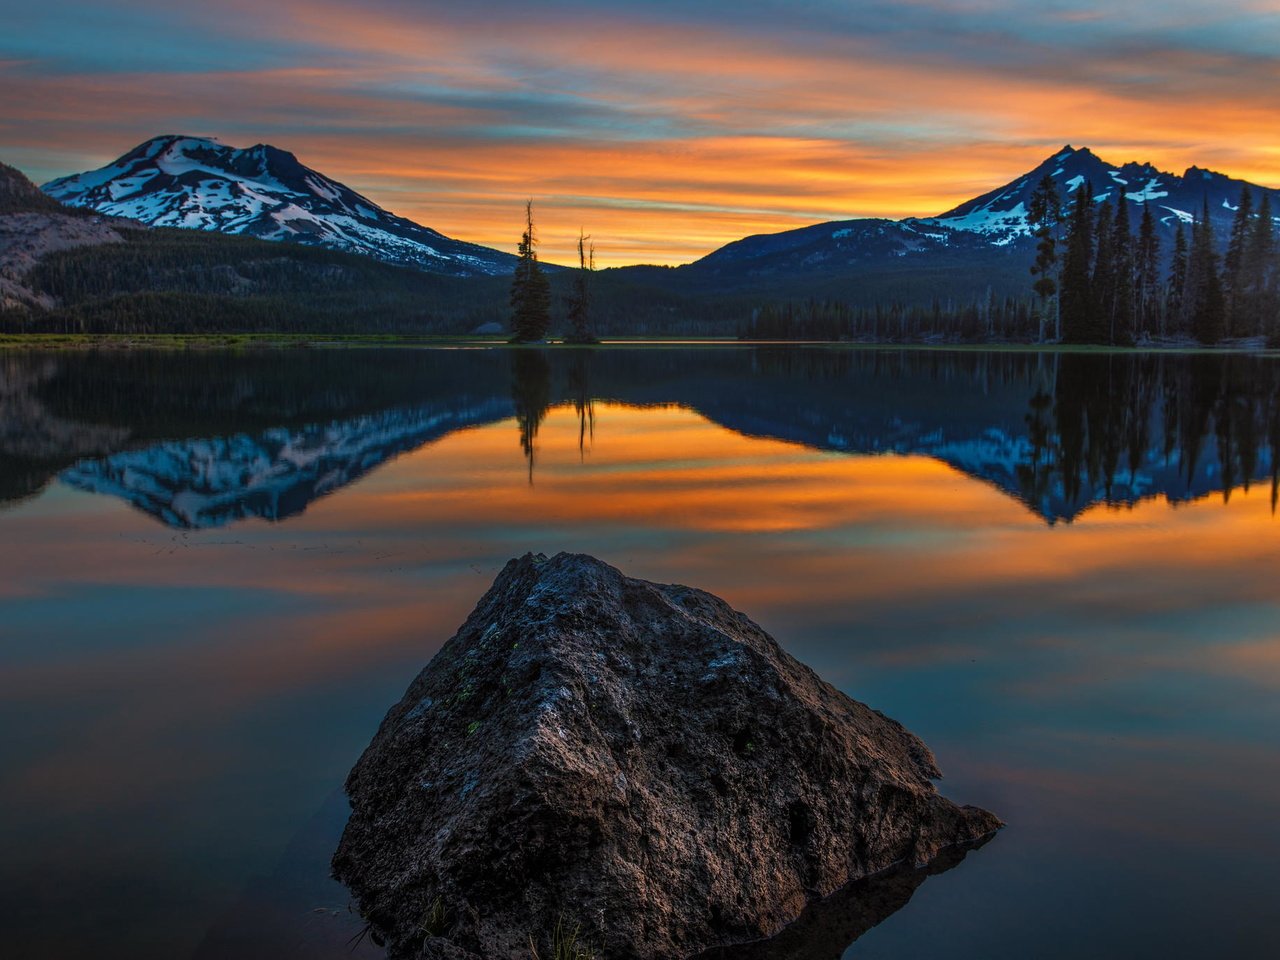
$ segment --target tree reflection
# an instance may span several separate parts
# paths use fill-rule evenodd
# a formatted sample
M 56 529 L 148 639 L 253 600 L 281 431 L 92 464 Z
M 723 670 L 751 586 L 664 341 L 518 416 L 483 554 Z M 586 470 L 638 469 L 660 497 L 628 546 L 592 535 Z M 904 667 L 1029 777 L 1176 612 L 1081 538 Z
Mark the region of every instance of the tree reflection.
M 512 351 L 511 390 L 516 419 L 520 430 L 520 441 L 528 466 L 528 481 L 532 486 L 536 455 L 536 440 L 537 434 L 551 404 L 551 373 L 549 364 L 540 350 L 523 348 Z
M 1161 492 L 1171 500 L 1188 499 L 1208 489 L 1220 489 L 1225 502 L 1238 485 L 1246 490 L 1254 479 L 1269 472 L 1273 482 L 1273 501 L 1278 482 L 1274 451 L 1280 436 L 1280 381 L 1275 364 L 1248 357 L 1198 355 L 1187 357 L 1143 354 L 1098 356 L 1066 354 L 1057 358 L 1057 377 L 1051 404 L 1042 389 L 1031 395 L 1025 416 L 1029 455 L 1018 470 L 1022 498 L 1030 504 L 1041 504 L 1055 488 L 1067 503 L 1082 506 L 1095 500 L 1128 504 L 1148 493 Z M 1153 467 L 1167 467 L 1177 481 L 1156 492 L 1149 477 Z
M 578 446 L 581 460 L 585 459 L 585 450 L 589 441 L 593 443 L 594 439 L 595 419 L 594 399 L 591 393 L 590 376 L 591 350 L 579 349 L 574 354 L 568 372 L 568 386 L 572 402 L 579 421 Z
M 97 352 L 11 355 L 0 362 L 0 505 L 36 494 L 56 475 L 74 487 L 120 496 L 168 524 L 203 526 L 257 516 L 281 520 L 394 457 L 470 426 L 516 417 L 531 483 L 540 428 L 553 404 L 571 405 L 577 414 L 580 459 L 594 439 L 596 399 L 641 407 L 671 405 L 691 409 L 733 432 L 850 454 L 894 453 L 935 458 L 1016 498 L 1050 523 L 1072 519 L 1095 503 L 1131 504 L 1157 495 L 1178 502 L 1271 480 L 1273 500 L 1280 500 L 1275 452 L 1280 442 L 1280 363 L 1270 357 L 1240 354 L 1074 353 L 788 348 L 429 351 Z M 175 511 L 172 499 L 190 506 L 192 492 L 218 499 L 213 511 Z M 303 460 L 293 454 L 299 443 L 309 451 Z

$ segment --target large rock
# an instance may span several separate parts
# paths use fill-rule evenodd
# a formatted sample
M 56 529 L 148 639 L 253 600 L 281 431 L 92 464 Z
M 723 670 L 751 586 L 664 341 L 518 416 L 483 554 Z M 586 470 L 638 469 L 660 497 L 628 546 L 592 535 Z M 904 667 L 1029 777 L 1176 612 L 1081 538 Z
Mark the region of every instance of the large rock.
M 465 623 L 413 682 L 348 777 L 352 815 L 332 865 L 391 956 L 529 958 L 531 937 L 545 954 L 556 922 L 581 927 L 580 938 L 608 960 L 687 957 L 718 946 L 772 936 L 800 915 L 809 902 L 898 864 L 922 865 L 950 846 L 981 840 L 1001 826 L 992 814 L 944 800 L 930 782 L 940 775 L 929 749 L 900 724 L 840 693 L 786 653 L 755 623 L 705 591 L 632 579 L 589 556 L 561 554 L 551 559 L 529 555 L 508 564 Z

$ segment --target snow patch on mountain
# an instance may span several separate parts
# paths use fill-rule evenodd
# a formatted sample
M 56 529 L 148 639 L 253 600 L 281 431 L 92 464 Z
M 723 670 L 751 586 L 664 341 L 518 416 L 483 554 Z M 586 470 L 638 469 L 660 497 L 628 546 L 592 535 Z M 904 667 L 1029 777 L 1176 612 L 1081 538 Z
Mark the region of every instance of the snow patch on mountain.
M 1096 203 L 1128 201 L 1137 208 L 1131 214 L 1131 222 L 1136 222 L 1143 204 L 1166 201 L 1152 213 L 1163 228 L 1171 232 L 1178 222 L 1187 223 L 1195 219 L 1188 211 L 1201 209 L 1206 199 L 1212 211 L 1225 211 L 1223 217 L 1213 213 L 1214 226 L 1220 233 L 1226 229 L 1229 215 L 1234 212 L 1242 187 L 1249 186 L 1257 198 L 1263 192 L 1270 193 L 1273 209 L 1280 212 L 1280 192 L 1192 166 L 1182 177 L 1158 170 L 1152 164 L 1131 162 L 1115 167 L 1084 148 L 1066 147 L 1026 174 L 931 220 L 956 230 L 980 234 L 993 246 L 1004 246 L 1032 233 L 1026 217 L 1031 195 L 1046 174 L 1053 179 L 1063 203 L 1068 204 L 1076 190 L 1088 183 Z
M 367 198 L 299 162 L 294 155 L 263 143 L 241 151 L 208 138 L 168 136 L 151 139 L 103 168 L 45 183 L 45 192 L 68 205 L 135 220 L 151 226 L 214 231 L 276 241 L 290 241 L 367 255 L 399 265 L 457 275 L 510 274 L 516 259 L 509 254 L 449 238 L 438 232 L 387 212 Z

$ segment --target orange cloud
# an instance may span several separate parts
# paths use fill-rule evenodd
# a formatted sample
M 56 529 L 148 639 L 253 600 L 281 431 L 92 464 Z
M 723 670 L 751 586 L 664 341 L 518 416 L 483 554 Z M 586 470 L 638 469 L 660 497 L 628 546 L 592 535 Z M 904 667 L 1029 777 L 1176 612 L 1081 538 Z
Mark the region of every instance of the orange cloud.
M 1274 144 L 1280 59 L 1213 40 L 1215 25 L 1193 11 L 1169 11 L 1170 26 L 1194 22 L 1208 40 L 1196 47 L 1115 14 L 1003 16 L 1004 5 L 913 4 L 909 29 L 827 30 L 803 16 L 772 29 L 600 9 L 567 20 L 565 11 L 504 12 L 501 27 L 461 12 L 383 3 L 363 6 L 294 1 L 252 8 L 252 17 L 209 16 L 196 24 L 252 48 L 270 41 L 297 48 L 288 66 L 231 66 L 215 71 L 52 69 L 36 60 L 0 61 L 0 133 L 12 148 L 45 164 L 49 175 L 108 161 L 134 143 L 161 132 L 214 133 L 233 143 L 273 142 L 398 212 L 455 236 L 509 250 L 518 237 L 521 203 L 532 196 L 540 210 L 544 257 L 570 261 L 580 226 L 595 237 L 601 265 L 686 262 L 745 235 L 858 216 L 932 215 L 1021 174 L 1067 140 L 1117 160 L 1140 159 L 1179 170 L 1195 162 L 1264 183 L 1280 183 L 1280 149 Z M 961 16 L 962 31 L 943 43 L 925 28 Z M 1244 5 L 1240 17 L 1266 17 L 1266 6 Z

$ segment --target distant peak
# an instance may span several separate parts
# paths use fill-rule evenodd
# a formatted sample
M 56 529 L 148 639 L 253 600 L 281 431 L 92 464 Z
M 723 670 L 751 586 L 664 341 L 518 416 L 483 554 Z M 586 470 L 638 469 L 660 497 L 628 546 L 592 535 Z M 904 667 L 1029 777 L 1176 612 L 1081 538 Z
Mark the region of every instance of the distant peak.
M 123 159 L 138 159 L 142 158 L 151 159 L 170 149 L 177 144 L 187 142 L 216 148 L 222 146 L 215 138 L 174 134 L 166 134 L 153 137 L 143 142 L 124 155 Z
M 213 137 L 182 134 L 167 134 L 154 137 L 144 143 L 143 146 L 158 144 L 171 144 L 184 141 L 200 143 L 207 143 L 213 145 L 221 145 L 219 141 Z
M 1070 160 L 1080 158 L 1098 159 L 1096 155 L 1087 147 L 1076 148 L 1070 144 L 1066 144 L 1044 161 L 1040 166 L 1059 165 Z
M 269 157 L 285 158 L 296 161 L 296 156 L 293 152 L 265 143 L 258 143 L 242 152 Z

